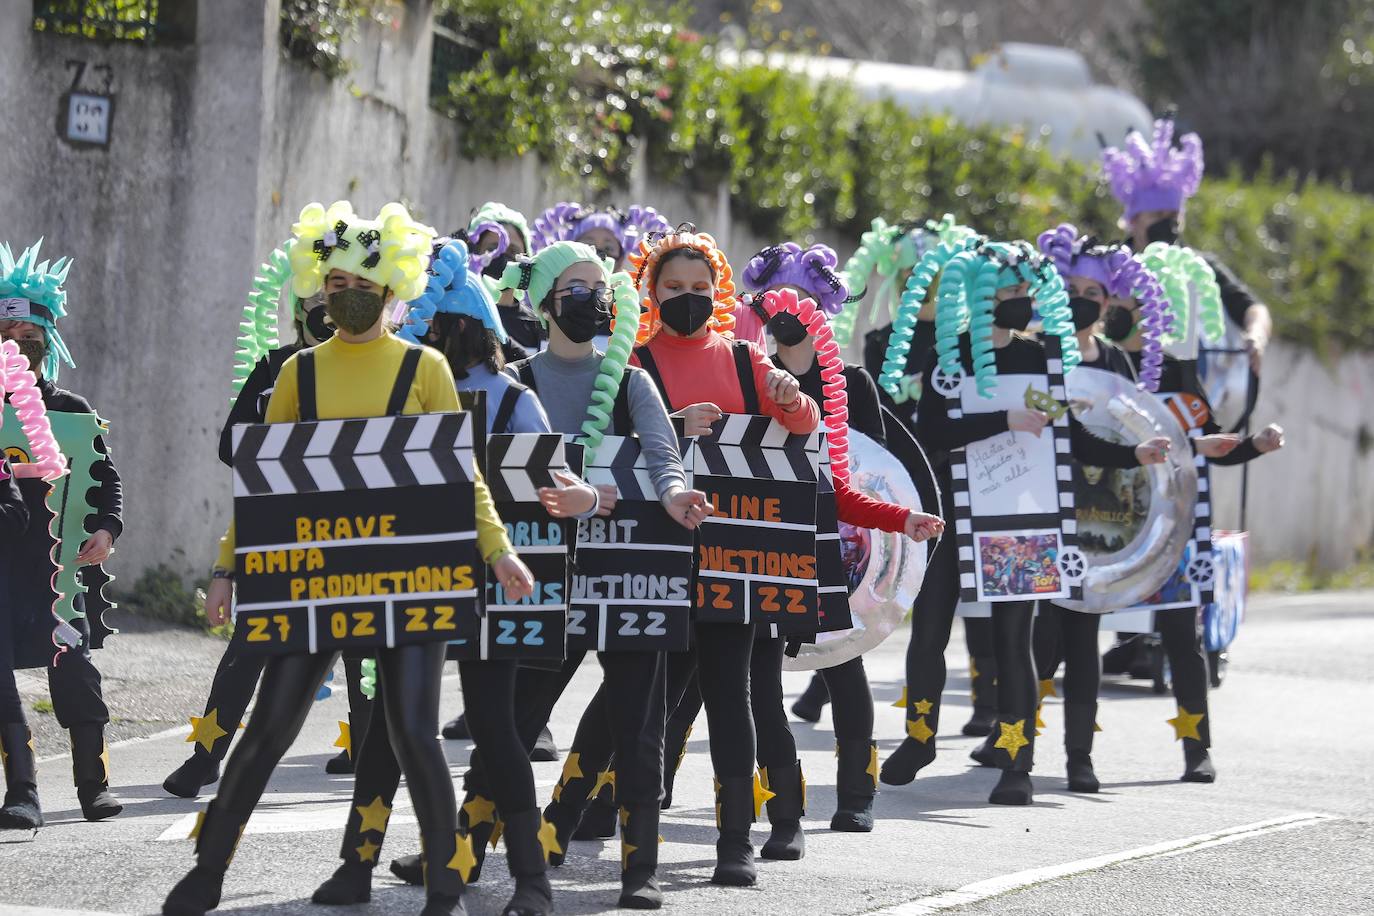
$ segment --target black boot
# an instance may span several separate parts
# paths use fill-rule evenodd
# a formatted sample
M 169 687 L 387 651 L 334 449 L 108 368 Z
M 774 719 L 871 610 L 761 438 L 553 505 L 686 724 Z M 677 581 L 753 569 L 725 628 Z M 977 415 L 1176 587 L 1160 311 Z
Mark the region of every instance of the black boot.
M 556 844 L 552 829 L 544 822 L 538 808 L 505 817 L 504 835 L 510 872 L 515 882 L 514 894 L 501 912 L 503 916 L 542 916 L 552 909 L 552 890 L 546 874 L 548 854 L 555 851 L 552 844 Z
M 801 720 L 813 723 L 818 722 L 829 699 L 828 689 L 822 676 L 818 672 L 813 677 L 805 690 L 790 709 Z
M 193 832 L 197 864 L 172 890 L 164 902 L 162 909 L 163 916 L 200 916 L 217 907 L 220 901 L 224 877 L 250 813 L 238 813 L 220 809 L 215 801 L 211 801 L 205 812 L 198 820 Z
M 1180 781 L 1199 783 L 1213 783 L 1216 778 L 1216 772 L 1210 757 L 1210 721 L 1207 697 L 1177 699 L 1177 717 L 1168 721 L 1174 726 L 1177 739 L 1182 741 L 1185 760 L 1185 769 Z
M 493 802 L 469 789 L 459 808 L 458 814 L 460 834 L 470 841 L 472 856 L 469 874 L 464 877 L 464 885 L 471 885 L 479 880 L 488 847 L 493 847 L 500 837 L 501 823 Z M 419 886 L 424 884 L 424 862 L 422 856 L 413 854 L 394 858 L 390 864 L 390 872 L 407 884 Z
M 756 818 L 754 775 L 717 780 L 717 822 L 720 833 L 717 843 L 717 865 L 711 879 L 712 883 L 730 886 L 751 886 L 756 883 L 757 873 L 753 860 L 753 849 L 750 838 L 750 828 Z
M 1035 731 L 1033 715 L 1012 721 L 1008 717 L 999 716 L 993 744 L 997 765 L 1003 770 L 1001 778 L 989 797 L 989 803 L 1001 805 L 1029 805 L 1034 801 L 1030 773 L 1032 768 Z
M 447 740 L 467 740 L 471 738 L 465 719 L 465 714 L 459 714 L 457 717 L 444 724 L 441 730 L 442 737 Z
M 872 807 L 877 787 L 877 742 L 865 739 L 843 739 L 837 742 L 837 810 L 831 821 L 830 829 L 843 832 L 872 832 L 874 825 Z
M 687 742 L 693 729 L 691 723 L 684 725 L 670 717 L 665 728 L 664 764 L 671 761 L 671 765 L 665 765 L 664 778 L 664 796 L 660 806 L 665 811 L 671 807 L 675 778 L 687 751 Z
M 584 773 L 580 765 L 581 755 L 575 751 L 568 754 L 561 776 L 553 791 L 552 802 L 544 809 L 543 818 L 554 827 L 557 850 L 551 849 L 549 855 L 549 864 L 554 867 L 561 866 L 565 859 L 567 847 L 579 825 L 594 789 L 599 789 L 597 773 Z
M 641 804 L 620 808 L 622 852 L 622 889 L 618 902 L 620 908 L 648 910 L 661 909 L 663 897 L 656 875 L 658 858 L 660 810 L 657 804 Z
M 974 737 L 982 737 L 990 734 L 996 721 L 996 666 L 995 657 L 989 656 L 982 657 L 972 656 L 969 661 L 971 699 L 973 708 L 971 717 L 961 730 L 964 735 Z
M 614 771 L 607 771 L 602 777 L 604 783 L 600 791 L 595 794 L 585 811 L 577 828 L 572 835 L 573 840 L 582 841 L 614 838 L 616 834 L 618 811 L 613 802 L 614 794 Z
M 803 857 L 805 850 L 805 836 L 800 820 L 805 811 L 805 783 L 800 761 L 787 766 L 766 768 L 761 773 L 764 789 L 771 794 L 766 803 L 771 829 L 769 838 L 764 844 L 760 852 L 762 859 L 794 861 Z
M 994 718 L 994 728 L 990 729 L 984 740 L 970 752 L 969 757 L 979 766 L 983 767 L 994 768 L 998 766 L 997 757 L 997 751 L 995 744 L 1001 735 L 995 727 L 996 723 Z
M 3 805 L 0 809 L 0 829 L 36 830 L 44 823 L 37 792 L 36 769 L 31 734 L 25 722 L 0 724 L 0 750 L 6 782 L 6 788 Z
M 541 731 L 530 754 L 530 761 L 535 762 L 555 762 L 560 759 L 556 743 L 547 724 Z
M 193 798 L 198 796 L 202 788 L 218 781 L 220 774 L 220 764 L 218 760 L 198 749 L 180 767 L 167 777 L 162 784 L 165 791 L 174 796 L 184 798 Z
M 374 847 L 370 852 L 372 863 L 344 860 L 331 877 L 321 884 L 313 894 L 311 899 L 313 903 L 329 905 L 350 905 L 369 902 L 370 898 L 370 885 L 377 851 Z
M 1004 770 L 998 782 L 989 797 L 989 804 L 1016 806 L 1025 806 L 1033 803 L 1033 791 L 1029 772 L 1014 770 Z
M 906 706 L 906 725 L 907 737 L 883 764 L 880 776 L 881 782 L 891 785 L 904 785 L 913 781 L 918 771 L 934 761 L 936 754 L 935 736 L 938 730 L 940 703 L 938 697 L 933 700 L 924 698 L 913 700 L 908 698 Z
M 74 726 L 70 730 L 74 779 L 83 816 L 88 821 L 97 821 L 118 815 L 123 809 L 122 805 L 108 790 L 108 754 L 104 738 L 104 724 L 84 724 Z
M 1101 788 L 1094 771 L 1091 755 L 1096 724 L 1097 703 L 1065 703 L 1065 744 L 1067 759 L 1066 771 L 1069 791 L 1083 793 L 1097 793 Z

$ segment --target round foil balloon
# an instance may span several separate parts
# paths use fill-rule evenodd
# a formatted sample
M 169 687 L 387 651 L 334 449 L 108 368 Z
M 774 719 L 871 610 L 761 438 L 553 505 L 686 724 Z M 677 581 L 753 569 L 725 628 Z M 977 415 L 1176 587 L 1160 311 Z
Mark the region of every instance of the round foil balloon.
M 933 543 L 915 543 L 901 534 L 857 528 L 840 523 L 841 548 L 850 594 L 851 629 L 817 634 L 814 643 L 803 644 L 795 657 L 784 658 L 785 670 L 800 671 L 827 668 L 852 660 L 880 643 L 902 624 L 920 587 Z M 889 443 L 887 450 L 856 430 L 850 429 L 850 485 L 869 497 L 940 515 L 938 488 L 924 453 L 901 422 L 884 409 L 884 432 Z
M 1170 438 L 1168 457 L 1163 463 L 1133 469 L 1114 469 L 1077 465 L 1075 501 L 1078 546 L 1086 563 L 1082 599 L 1055 599 L 1055 603 L 1081 612 L 1104 613 L 1140 602 L 1156 592 L 1176 568 L 1193 531 L 1194 505 L 1197 495 L 1197 475 L 1189 439 L 1170 411 L 1153 395 L 1143 391 L 1125 377 L 1105 370 L 1079 367 L 1067 376 L 1068 397 L 1075 416 L 1089 432 L 1112 442 L 1134 444 L 1160 435 Z

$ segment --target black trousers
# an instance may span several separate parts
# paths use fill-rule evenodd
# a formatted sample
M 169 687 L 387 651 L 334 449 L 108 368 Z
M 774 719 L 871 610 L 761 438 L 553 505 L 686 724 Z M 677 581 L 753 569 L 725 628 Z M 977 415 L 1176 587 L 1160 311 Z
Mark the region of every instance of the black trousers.
M 440 678 L 444 661 L 444 644 L 434 643 L 377 650 L 378 692 L 389 742 L 406 777 L 426 850 L 438 861 L 449 862 L 454 853 L 457 827 L 455 799 L 446 759 L 437 739 Z M 206 816 L 200 843 L 213 851 L 226 846 L 225 836 L 206 837 L 206 831 L 239 830 L 261 798 L 273 770 L 297 736 L 314 701 L 315 694 L 336 657 L 331 653 L 271 657 L 265 664 L 259 700 L 226 767 L 212 809 L 216 817 Z M 457 894 L 462 884 L 448 869 L 432 869 L 428 878 L 429 889 Z M 377 813 L 385 811 L 380 821 L 383 830 L 391 803 L 382 797 L 382 807 L 373 807 L 369 827 L 375 826 Z M 350 812 L 350 821 L 363 815 L 355 809 Z M 370 838 L 371 831 L 358 831 Z M 223 862 L 206 862 L 217 867 Z
M 1155 626 L 1159 634 L 1170 668 L 1173 694 L 1178 704 L 1192 714 L 1204 716 L 1197 726 L 1202 748 L 1210 747 L 1210 720 L 1208 698 L 1209 680 L 1208 661 L 1202 638 L 1199 609 L 1195 607 L 1156 611 Z
M 941 699 L 947 674 L 944 658 L 960 593 L 955 537 L 943 537 L 932 556 L 913 609 L 913 627 L 906 660 L 908 735 L 924 744 L 938 734 Z M 992 613 L 993 653 L 997 667 L 998 723 L 1017 736 L 1006 742 L 998 761 L 1003 768 L 1029 772 L 1032 764 L 1036 709 L 1038 696 L 1031 641 L 1034 601 L 994 602 Z M 999 730 L 997 744 L 1003 746 Z
M 1033 635 L 1035 665 L 1039 681 L 1052 680 L 1062 661 L 1064 666 L 1063 699 L 1066 704 L 1097 703 L 1101 677 L 1101 659 L 1098 643 L 1101 615 L 1073 611 L 1048 602 L 1040 602 Z

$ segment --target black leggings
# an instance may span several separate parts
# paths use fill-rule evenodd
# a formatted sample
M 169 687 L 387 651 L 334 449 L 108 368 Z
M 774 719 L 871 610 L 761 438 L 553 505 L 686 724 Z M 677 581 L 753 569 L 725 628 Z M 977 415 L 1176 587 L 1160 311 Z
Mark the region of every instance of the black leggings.
M 695 623 L 695 642 L 691 651 L 668 655 L 668 702 L 675 708 L 682 698 L 695 673 L 706 712 L 710 737 L 710 751 L 715 774 L 718 779 L 752 776 L 755 768 L 756 738 L 750 700 L 750 669 L 755 640 L 753 624 Z
M 1202 747 L 1210 747 L 1210 722 L 1208 698 L 1209 680 L 1207 655 L 1202 641 L 1198 607 L 1156 611 L 1155 622 L 1170 668 L 1172 690 L 1178 704 L 1190 713 L 1204 715 L 1198 726 Z
M 1048 602 L 1040 602 L 1034 628 L 1033 640 L 1036 672 L 1040 681 L 1052 680 L 1061 662 L 1064 664 L 1063 701 L 1069 704 L 1097 703 L 1101 676 L 1101 660 L 1098 643 L 1101 615 L 1073 611 Z
M 14 647 L 11 622 L 5 609 L 0 605 L 0 724 L 25 723 L 26 719 L 14 672 Z
M 955 537 L 945 536 L 934 551 L 914 607 L 912 636 L 906 661 L 908 723 L 921 722 L 933 733 L 938 733 L 940 703 L 947 675 L 944 658 L 960 593 Z M 1031 635 L 1034 601 L 994 602 L 992 614 L 993 646 L 997 669 L 998 721 L 1018 728 L 1027 743 L 1012 756 L 1008 751 L 997 758 L 1005 768 L 1028 772 L 1031 767 L 1037 693 L 1036 676 L 1032 657 Z
M 443 853 L 445 863 L 452 857 L 457 829 L 455 800 L 447 763 L 437 738 L 440 677 L 444 660 L 444 644 L 436 643 L 377 650 L 378 691 L 390 741 L 405 774 L 426 849 L 437 859 Z M 213 806 L 228 817 L 213 820 L 217 830 L 239 829 L 260 800 L 273 770 L 296 738 L 314 702 L 315 693 L 334 662 L 334 653 L 276 656 L 266 662 L 259 699 L 240 741 L 229 759 Z M 445 869 L 434 869 L 428 886 L 450 892 L 456 878 Z M 349 819 L 360 816 L 355 808 Z

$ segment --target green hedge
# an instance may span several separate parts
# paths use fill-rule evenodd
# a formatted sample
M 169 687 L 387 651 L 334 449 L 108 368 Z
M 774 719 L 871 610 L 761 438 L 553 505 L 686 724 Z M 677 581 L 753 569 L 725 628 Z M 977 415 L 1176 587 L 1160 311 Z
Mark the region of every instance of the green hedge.
M 1119 207 L 1101 184 L 1096 167 L 1051 155 L 1040 137 L 1001 128 L 964 126 L 948 116 L 912 114 L 892 103 L 861 101 L 843 82 L 814 83 L 807 78 L 757 65 L 723 66 L 710 42 L 687 30 L 681 6 L 648 23 L 640 5 L 617 0 L 442 0 L 441 22 L 465 41 L 464 67 L 437 79 L 436 106 L 465 125 L 462 150 L 467 156 L 500 158 L 535 152 L 564 178 L 597 194 L 623 188 L 635 155 L 647 155 L 653 174 L 704 190 L 728 184 L 735 213 L 766 237 L 802 239 L 823 225 L 857 236 L 875 216 L 916 219 L 949 211 L 995 238 L 1029 238 L 1064 218 L 1104 237 L 1114 237 Z M 1374 349 L 1374 211 L 1371 198 L 1262 175 L 1252 182 L 1209 178 L 1189 210 L 1188 242 L 1217 253 L 1275 309 L 1279 334 L 1323 349 L 1337 338 L 1343 345 Z

